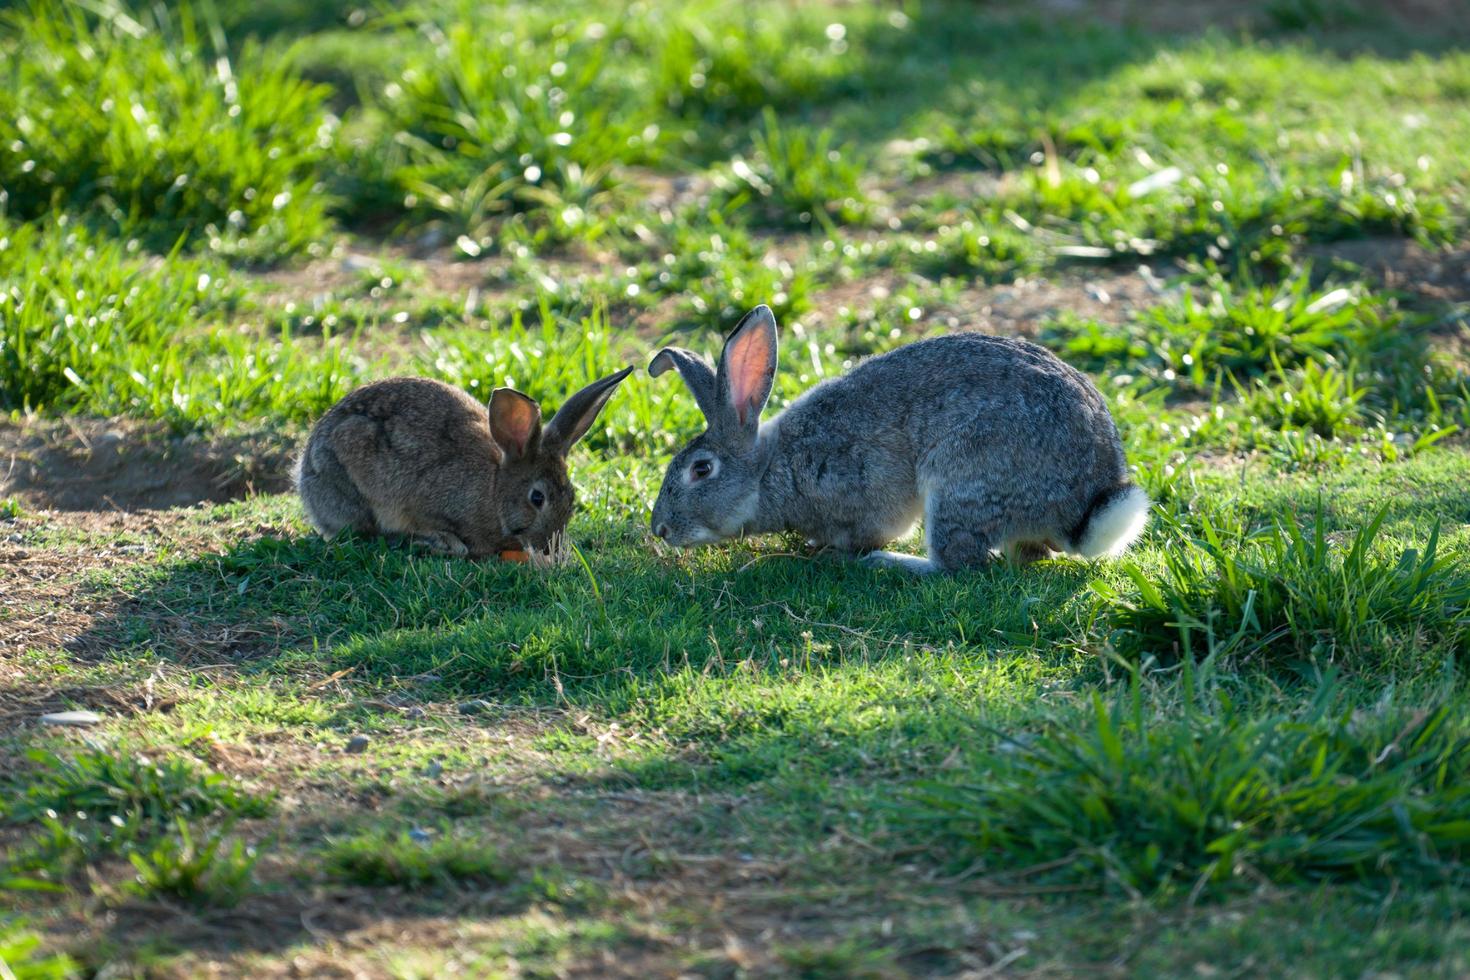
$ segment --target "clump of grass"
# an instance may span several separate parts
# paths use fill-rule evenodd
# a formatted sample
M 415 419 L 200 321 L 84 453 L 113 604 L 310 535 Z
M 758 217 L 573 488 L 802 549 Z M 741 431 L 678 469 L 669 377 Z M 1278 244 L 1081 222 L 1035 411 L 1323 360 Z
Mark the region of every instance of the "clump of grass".
M 317 171 L 333 141 L 332 121 L 323 110 L 326 89 L 300 81 L 283 63 L 250 44 L 233 61 L 221 47 L 210 54 L 189 6 L 179 8 L 173 20 L 133 17 L 121 7 L 102 5 L 94 16 L 78 5 L 34 3 L 11 10 L 0 21 L 0 60 L 7 66 L 0 99 L 0 185 L 9 215 L 29 220 L 68 210 L 164 252 L 179 242 L 224 253 L 270 258 L 300 251 L 324 238 L 329 230 Z
M 738 7 L 719 6 L 682 8 L 669 18 L 651 18 L 634 31 L 647 33 L 638 40 L 654 59 L 653 85 L 661 103 L 682 117 L 703 121 L 719 122 L 750 117 L 767 108 L 786 110 L 830 96 L 857 57 L 849 52 L 846 27 L 837 37 L 826 34 L 831 21 L 824 11 L 791 5 L 749 4 Z
M 1330 353 L 1343 354 L 1369 349 L 1394 331 L 1399 319 L 1380 298 L 1345 288 L 1314 289 L 1304 274 L 1273 285 L 1254 287 L 1215 277 L 1203 302 L 1186 291 L 1177 303 L 1153 307 L 1140 317 L 1140 331 L 1167 379 L 1182 379 L 1202 389 L 1223 372 L 1239 377 L 1259 375 L 1275 367 L 1294 366 Z
M 791 976 L 805 980 L 817 980 L 821 978 L 844 977 L 856 980 L 877 980 L 900 975 L 891 952 L 858 939 L 847 939 L 836 942 L 792 944 L 776 948 L 776 955 Z
M 1334 385 L 1340 389 L 1330 400 L 1341 403 L 1350 387 L 1360 398 L 1362 394 L 1337 373 L 1326 370 L 1332 363 L 1404 350 L 1413 340 L 1403 335 L 1404 319 L 1388 298 L 1359 288 L 1336 286 L 1312 287 L 1308 269 L 1273 285 L 1239 281 L 1206 268 L 1202 276 L 1188 282 L 1176 300 L 1147 308 L 1121 329 L 1067 317 L 1058 318 L 1044 327 L 1043 339 L 1071 361 L 1090 370 L 1130 370 L 1172 385 L 1186 385 L 1203 392 L 1224 378 L 1242 380 L 1276 372 L 1279 381 L 1287 370 L 1318 362 L 1310 381 L 1326 397 Z M 1291 380 L 1306 382 L 1306 375 L 1291 375 Z
M 1047 153 L 1054 158 L 1076 162 L 1097 155 L 1110 156 L 1137 142 L 1138 134 L 1132 130 L 1128 120 L 1091 114 L 1075 119 L 1064 118 L 1052 110 L 1040 111 L 1015 105 L 988 105 L 983 118 L 964 123 L 947 122 L 940 127 L 935 138 L 924 146 L 921 156 L 925 161 L 942 168 L 969 166 L 996 171 L 1016 171 L 1027 164 L 1045 160 Z
M 516 888 L 516 892 L 535 902 L 553 905 L 568 912 L 585 911 L 605 902 L 607 897 L 606 889 L 596 881 L 587 877 L 568 875 L 564 869 L 553 867 L 544 869 L 536 869 Z
M 1454 219 L 1440 199 L 1421 201 L 1414 191 L 1391 181 L 1379 179 L 1344 186 L 1331 178 L 1352 165 L 1345 159 L 1336 168 L 1308 167 L 1277 182 L 1263 181 L 1259 174 L 1234 172 L 1211 178 L 1183 200 L 1178 211 L 1162 210 L 1155 231 L 1163 253 L 1221 258 L 1228 255 L 1262 269 L 1290 271 L 1300 246 L 1310 242 L 1328 242 L 1374 235 L 1408 235 L 1429 243 L 1453 238 Z
M 863 222 L 867 209 L 866 196 L 859 182 L 866 165 L 853 148 L 835 145 L 835 135 L 828 129 L 814 130 L 782 125 L 775 112 L 767 107 L 763 117 L 763 129 L 754 136 L 754 157 L 750 160 L 738 157 L 731 162 L 728 174 L 723 176 L 725 208 L 736 202 L 749 200 L 753 217 L 760 223 L 782 227 L 807 227 L 832 228 L 836 223 L 853 224 Z
M 233 779 L 203 771 L 183 758 L 155 759 L 127 751 L 114 751 L 99 747 L 88 747 L 68 755 L 38 748 L 28 754 L 33 768 L 28 772 L 25 789 L 7 806 L 8 818 L 23 822 L 40 818 L 49 812 L 67 815 L 84 814 L 92 823 L 118 822 L 118 826 L 135 825 L 155 829 L 164 828 L 176 820 L 203 818 L 222 814 L 234 817 L 259 817 L 269 811 L 269 799 L 246 792 Z
M 1439 528 L 1431 530 L 1422 548 L 1406 547 L 1393 558 L 1375 558 L 1375 545 L 1387 512 L 1385 508 L 1353 534 L 1345 548 L 1329 536 L 1320 506 L 1313 523 L 1303 529 L 1288 515 L 1260 534 L 1223 533 L 1202 515 L 1199 536 L 1187 536 L 1161 554 L 1162 568 L 1155 574 L 1131 562 L 1122 566 L 1138 593 L 1127 597 L 1109 585 L 1098 583 L 1118 647 L 1131 655 L 1179 656 L 1228 655 L 1238 659 L 1259 658 L 1277 664 L 1301 658 L 1374 664 L 1378 669 L 1431 643 L 1437 648 L 1463 649 L 1470 640 L 1470 581 L 1457 557 L 1439 554 Z
M 912 244 L 912 260 L 915 267 L 929 275 L 974 277 L 990 282 L 1004 282 L 1038 269 L 1042 263 L 1043 252 L 1032 239 L 1011 227 L 998 225 L 982 227 L 972 220 L 966 219 L 957 224 L 941 228 L 934 238 Z
M 175 833 L 160 838 L 150 848 L 131 851 L 128 856 L 136 872 L 136 878 L 127 890 L 144 897 L 161 896 L 200 906 L 232 906 L 254 887 L 253 871 L 257 860 L 256 853 L 237 838 L 226 844 L 225 829 L 206 833 L 198 840 L 184 819 L 175 821 Z
M 1255 716 L 1220 692 L 1198 698 L 1187 678 L 1183 711 L 1146 707 L 1138 679 L 1109 705 L 1095 692 L 1088 716 L 1061 720 L 1028 737 L 1011 739 L 959 779 L 928 784 L 917 795 L 918 823 L 936 836 L 951 857 L 993 869 L 1022 868 L 1134 894 L 1192 893 L 1237 882 L 1369 881 L 1405 877 L 1440 881 L 1460 873 L 1459 863 L 1470 851 L 1469 740 L 1448 705 L 1365 717 L 1342 706 L 1328 684 L 1301 711 Z
M 1008 213 L 1023 218 L 1063 256 L 1097 261 L 1120 256 L 1163 254 L 1239 262 L 1279 272 L 1289 271 L 1304 244 L 1374 235 L 1409 235 L 1425 242 L 1451 243 L 1464 225 L 1461 189 L 1437 175 L 1431 159 L 1445 141 L 1429 134 L 1463 124 L 1452 110 L 1429 109 L 1410 128 L 1389 124 L 1436 95 L 1458 90 L 1459 67 L 1451 60 L 1428 59 L 1412 65 L 1366 56 L 1349 69 L 1301 47 L 1225 44 L 1216 39 L 1152 52 L 1116 37 L 1078 55 L 1079 78 L 1060 95 L 1051 75 L 1065 69 L 1048 64 L 1046 84 L 1023 73 L 990 98 L 976 99 L 973 118 L 946 118 L 923 148 L 924 160 L 944 167 L 967 162 L 1008 173 L 997 199 L 979 207 L 979 219 L 988 225 Z M 1384 84 L 1368 99 L 1344 80 L 1367 71 L 1378 73 Z M 1446 172 L 1464 170 L 1457 159 Z
M 245 791 L 234 780 L 202 770 L 183 759 L 155 761 L 134 753 L 90 746 L 67 756 L 40 748 L 29 753 L 31 766 L 0 786 L 0 820 L 36 826 L 34 832 L 0 864 L 0 879 L 30 889 L 58 888 L 56 880 L 100 855 L 122 854 L 133 863 L 140 875 L 134 891 L 214 904 L 232 904 L 247 886 L 255 857 L 238 842 L 222 850 L 225 830 L 208 830 L 210 824 L 266 815 L 271 800 Z
M 123 386 L 135 375 L 146 378 L 158 349 L 208 311 L 229 301 L 230 296 L 210 265 L 177 258 L 160 270 L 123 244 L 96 240 L 81 230 L 59 223 L 42 228 L 34 225 L 0 227 L 0 408 L 36 410 L 54 407 L 82 407 L 104 387 L 100 376 L 111 368 Z
M 451 219 L 457 231 L 474 239 L 483 233 L 484 217 L 502 210 L 532 210 L 552 199 L 562 208 L 586 206 L 611 184 L 610 163 L 637 159 L 647 153 L 642 125 L 633 123 L 622 75 L 608 68 L 618 58 L 606 31 L 586 30 L 591 22 L 553 25 L 527 7 L 515 7 L 515 18 L 478 10 L 449 22 L 427 19 L 417 27 L 430 44 L 413 44 L 400 76 L 375 95 L 373 103 L 381 145 L 369 151 L 380 157 L 385 179 L 400 190 L 403 208 L 419 218 Z
M 708 329 L 722 334 L 748 310 L 759 302 L 771 306 L 780 323 L 788 322 L 810 308 L 814 283 L 810 264 L 788 262 L 770 254 L 752 234 L 716 209 L 697 222 L 682 214 L 662 230 L 668 234 L 661 258 L 639 271 L 649 294 L 678 297 L 674 321 L 658 325 L 663 329 Z
M 164 420 L 181 429 L 256 414 L 299 420 L 314 416 L 344 394 L 359 370 L 347 361 L 340 341 L 309 348 L 297 344 L 288 331 L 264 337 L 208 324 L 234 308 L 242 294 L 215 264 L 175 255 L 161 265 L 139 254 L 135 244 L 101 239 L 71 224 L 0 226 L 0 408 L 139 415 Z
M 1256 379 L 1248 390 L 1236 383 L 1246 409 L 1280 430 L 1307 430 L 1321 437 L 1330 439 L 1351 430 L 1362 417 L 1362 402 L 1366 391 L 1358 383 L 1353 369 L 1309 360 L 1302 368 L 1288 371 L 1277 362 L 1273 375 Z
M 511 867 L 494 846 L 483 840 L 454 834 L 405 831 L 395 835 L 380 829 L 359 835 L 340 839 L 329 845 L 324 858 L 327 872 L 335 878 L 370 886 L 393 886 L 415 889 L 455 883 L 505 883 L 514 876 Z
M 77 964 L 65 955 L 49 955 L 41 951 L 41 940 L 17 922 L 0 922 L 0 965 L 5 968 L 4 975 L 15 980 L 64 980 L 77 975 L 79 969 Z

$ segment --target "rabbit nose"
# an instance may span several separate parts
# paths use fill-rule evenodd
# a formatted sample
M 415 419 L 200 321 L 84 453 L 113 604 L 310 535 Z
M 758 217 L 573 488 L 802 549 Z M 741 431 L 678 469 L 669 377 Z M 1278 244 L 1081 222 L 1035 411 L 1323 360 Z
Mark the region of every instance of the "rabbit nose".
M 657 537 L 661 539 L 666 539 L 670 532 L 669 526 L 665 523 L 660 523 L 654 528 L 654 532 Z

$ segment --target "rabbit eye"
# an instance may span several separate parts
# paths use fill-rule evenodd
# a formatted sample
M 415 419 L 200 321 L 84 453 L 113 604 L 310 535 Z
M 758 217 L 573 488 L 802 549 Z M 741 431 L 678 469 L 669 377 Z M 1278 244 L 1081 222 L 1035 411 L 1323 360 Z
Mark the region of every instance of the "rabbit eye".
M 694 462 L 691 467 L 691 475 L 696 479 L 702 479 L 709 476 L 712 470 L 712 463 L 708 460 L 701 459 Z
M 532 506 L 539 510 L 545 505 L 546 499 L 545 494 L 539 489 L 532 489 L 529 495 L 529 499 Z

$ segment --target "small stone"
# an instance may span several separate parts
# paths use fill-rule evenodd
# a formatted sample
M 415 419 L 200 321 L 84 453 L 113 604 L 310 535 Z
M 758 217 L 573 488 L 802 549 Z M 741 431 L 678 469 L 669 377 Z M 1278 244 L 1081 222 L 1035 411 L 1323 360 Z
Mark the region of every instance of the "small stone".
M 97 725 L 103 720 L 101 715 L 91 711 L 79 710 L 50 713 L 41 716 L 40 721 L 44 724 L 74 727 L 89 727 Z
M 362 752 L 368 747 L 370 740 L 366 735 L 359 734 L 351 738 L 347 743 L 345 747 L 345 751 L 350 754 L 357 754 Z
M 425 844 L 431 841 L 433 835 L 428 831 L 421 828 L 415 827 L 409 830 L 409 838 L 415 842 Z
M 425 777 L 432 779 L 436 778 L 442 774 L 443 770 L 443 766 L 438 760 L 434 760 L 428 765 L 424 771 Z
M 461 714 L 472 715 L 483 713 L 490 710 L 492 706 L 487 701 L 480 699 L 474 699 L 460 704 L 457 709 Z
M 411 719 L 422 719 L 427 716 L 427 712 L 422 707 L 416 706 L 411 706 L 405 712 L 405 717 Z

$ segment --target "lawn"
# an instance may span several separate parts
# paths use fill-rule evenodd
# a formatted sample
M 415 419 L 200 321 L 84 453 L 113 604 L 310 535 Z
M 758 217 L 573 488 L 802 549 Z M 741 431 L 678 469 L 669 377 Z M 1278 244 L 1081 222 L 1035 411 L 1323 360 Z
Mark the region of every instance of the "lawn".
M 169 5 L 13 0 L 0 7 L 0 977 L 67 976 L 1464 976 L 1470 969 L 1470 392 L 1470 29 L 1450 4 L 1283 0 L 1254 3 L 672 3 L 225 0 Z M 676 553 L 647 530 L 664 464 L 702 421 L 676 377 L 630 376 L 573 455 L 575 560 L 550 568 L 448 559 L 369 540 L 315 538 L 289 488 L 290 461 L 313 419 L 359 382 L 395 374 L 431 375 L 481 394 L 510 383 L 552 408 L 568 393 L 669 343 L 712 352 L 745 309 L 773 306 L 783 340 L 774 406 L 867 356 L 921 337 L 971 329 L 1035 339 L 1092 376 L 1111 406 L 1154 518 L 1140 544 L 1118 561 L 1054 560 L 923 579 L 846 562 L 777 536 Z M 94 712 L 86 728 L 44 724 L 43 714 Z

